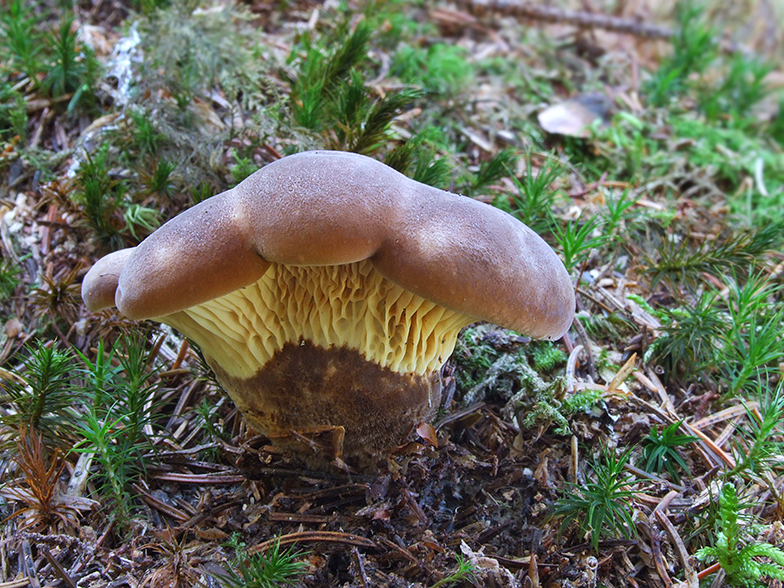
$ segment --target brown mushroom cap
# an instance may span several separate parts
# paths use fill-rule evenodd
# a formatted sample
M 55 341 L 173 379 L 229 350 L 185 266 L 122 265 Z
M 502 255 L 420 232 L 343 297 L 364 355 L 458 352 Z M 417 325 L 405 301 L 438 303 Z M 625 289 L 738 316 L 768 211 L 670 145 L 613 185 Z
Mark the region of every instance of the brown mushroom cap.
M 420 184 L 368 157 L 343 152 L 316 151 L 290 156 L 268 165 L 235 187 L 186 211 L 159 228 L 131 253 L 115 252 L 124 262 L 115 295 L 116 306 L 126 316 L 137 319 L 161 317 L 217 297 L 257 281 L 272 263 L 299 266 L 338 265 L 368 259 L 385 278 L 424 298 L 478 320 L 491 322 L 534 337 L 558 338 L 571 326 L 574 309 L 573 287 L 566 270 L 551 248 L 526 226 L 502 211 L 477 201 Z M 85 279 L 83 289 L 88 306 L 94 310 L 108 305 L 107 286 L 100 276 L 101 260 Z
M 136 248 L 127 248 L 108 255 L 97 261 L 89 271 L 82 284 L 82 297 L 87 307 L 92 310 L 97 310 L 110 307 L 115 305 L 115 297 L 120 275 L 130 255 L 134 252 Z
M 340 152 L 306 152 L 271 163 L 232 189 L 191 208 L 162 226 L 137 247 L 114 253 L 96 263 L 83 280 L 83 299 L 93 311 L 115 304 L 125 316 L 136 319 L 153 318 L 171 325 L 198 343 L 223 386 L 253 426 L 282 444 L 288 432 L 309 433 L 333 429 L 345 432 L 345 455 L 357 457 L 382 455 L 397 445 L 412 426 L 432 416 L 440 397 L 440 369 L 452 351 L 460 329 L 477 320 L 489 321 L 535 337 L 559 338 L 569 327 L 575 310 L 572 284 L 562 262 L 540 237 L 509 215 L 489 205 L 420 184 L 368 157 Z M 312 464 L 312 454 L 291 443 L 287 447 Z

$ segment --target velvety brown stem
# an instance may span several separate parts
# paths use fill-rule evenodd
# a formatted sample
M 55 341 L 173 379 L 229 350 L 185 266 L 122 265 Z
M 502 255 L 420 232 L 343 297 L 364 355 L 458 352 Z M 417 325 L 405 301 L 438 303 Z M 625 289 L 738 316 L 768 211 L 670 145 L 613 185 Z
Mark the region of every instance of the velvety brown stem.
M 213 366 L 220 382 L 254 428 L 272 438 L 276 444 L 311 466 L 321 466 L 332 461 L 330 427 L 345 427 L 343 452 L 346 463 L 360 466 L 373 465 L 369 461 L 387 454 L 405 440 L 407 433 L 417 424 L 430 418 L 440 402 L 441 383 L 439 374 L 401 374 L 367 361 L 357 351 L 343 347 L 325 349 L 303 341 L 299 344 L 288 343 L 251 379 L 239 379 L 228 376 L 217 366 Z M 323 436 L 319 441 L 324 448 L 317 453 L 298 436 L 314 437 Z

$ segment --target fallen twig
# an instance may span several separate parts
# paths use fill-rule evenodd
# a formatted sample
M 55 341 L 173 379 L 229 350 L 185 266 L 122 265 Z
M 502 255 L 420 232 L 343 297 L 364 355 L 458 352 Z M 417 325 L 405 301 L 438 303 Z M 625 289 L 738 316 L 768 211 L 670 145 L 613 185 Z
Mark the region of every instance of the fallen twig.
M 66 583 L 69 588 L 77 588 L 77 584 L 69 574 L 65 570 L 59 562 L 46 547 L 42 546 L 39 549 L 51 566 L 55 573 L 62 581 Z
M 559 23 L 629 34 L 654 39 L 670 39 L 674 34 L 674 30 L 668 27 L 643 23 L 635 20 L 581 11 L 571 11 L 540 4 L 533 4 L 516 0 L 459 0 L 458 5 L 472 13 L 480 16 L 490 12 L 497 12 L 505 15 L 531 19 L 551 23 Z
M 363 537 L 347 533 L 324 531 L 309 531 L 307 532 L 299 532 L 287 534 L 273 539 L 262 542 L 248 550 L 250 555 L 266 551 L 272 544 L 278 544 L 283 545 L 301 542 L 324 541 L 341 543 L 369 548 L 378 548 L 377 544 L 371 540 Z
M 191 517 L 180 510 L 157 499 L 150 494 L 143 488 L 136 484 L 131 485 L 147 505 L 171 517 L 180 523 L 188 521 Z
M 684 570 L 684 574 L 690 588 L 699 588 L 699 577 L 690 563 L 689 559 L 689 555 L 683 542 L 677 531 L 665 514 L 663 509 L 659 510 L 658 507 L 654 512 L 657 519 L 667 533 L 678 555 Z
M 232 484 L 241 483 L 247 480 L 246 476 L 241 475 L 221 474 L 217 475 L 213 474 L 189 474 L 167 473 L 158 473 L 151 476 L 151 477 L 158 480 L 181 483 L 200 484 Z

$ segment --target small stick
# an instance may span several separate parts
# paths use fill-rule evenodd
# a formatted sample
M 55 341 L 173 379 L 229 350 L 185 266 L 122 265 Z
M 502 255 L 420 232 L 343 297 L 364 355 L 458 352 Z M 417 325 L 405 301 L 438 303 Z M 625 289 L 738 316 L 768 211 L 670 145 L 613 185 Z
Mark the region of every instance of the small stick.
M 667 26 L 647 24 L 631 18 L 623 18 L 582 11 L 565 10 L 540 4 L 534 4 L 517 0 L 457 0 L 458 6 L 479 18 L 489 12 L 496 12 L 502 15 L 550 23 L 562 23 L 582 28 L 607 30 L 612 32 L 628 34 L 653 40 L 670 39 L 676 34 L 676 30 Z M 750 48 L 733 42 L 727 42 L 718 37 L 713 40 L 725 53 L 751 53 Z
M 669 39 L 675 34 L 672 28 L 642 23 L 634 20 L 581 11 L 570 11 L 539 4 L 535 4 L 513 0 L 461 0 L 458 4 L 471 12 L 481 15 L 489 11 L 498 12 L 505 15 L 531 19 L 549 23 L 563 23 L 583 27 L 602 29 L 615 32 L 626 33 L 652 39 Z
M 706 568 L 698 573 L 697 576 L 700 580 L 704 579 L 708 576 L 719 571 L 721 568 L 721 562 L 717 562 Z
M 587 366 L 591 376 L 595 381 L 596 375 L 594 360 L 592 352 L 590 339 L 584 327 L 579 319 L 575 315 L 573 323 L 573 326 L 577 332 L 580 340 L 584 346 L 587 358 Z
M 42 546 L 39 549 L 52 567 L 56 575 L 62 579 L 67 584 L 69 588 L 77 588 L 76 583 L 64 569 L 60 563 L 51 553 L 46 547 Z
M 364 588 L 369 588 L 369 581 L 365 571 L 364 563 L 358 549 L 355 545 L 351 550 L 352 556 L 358 569 L 360 581 L 363 587 Z
M 681 561 L 686 579 L 690 588 L 699 588 L 699 578 L 689 561 L 689 555 L 682 540 L 674 526 L 667 517 L 663 511 L 657 508 L 654 512 L 657 519 L 666 531 L 676 550 Z
M 25 538 L 22 542 L 22 547 L 20 556 L 24 570 L 31 588 L 40 588 L 40 584 L 38 580 L 34 561 L 32 554 L 30 542 Z
M 729 467 L 733 469 L 736 465 L 734 458 L 728 454 L 715 444 L 716 443 L 700 430 L 691 428 L 687 423 L 683 422 L 682 423 L 680 428 L 688 434 L 698 437 L 709 450 Z
M 626 362 L 619 370 L 608 385 L 607 391 L 611 393 L 617 390 L 619 386 L 623 383 L 627 376 L 634 370 L 637 354 L 633 353 Z
M 540 586 L 538 567 L 536 559 L 536 554 L 532 553 L 530 557 L 528 569 L 528 573 L 526 577 L 526 586 L 530 586 L 530 588 L 539 588 Z
M 169 371 L 178 370 L 181 366 L 187 354 L 189 349 L 189 345 L 188 340 L 184 338 L 181 343 L 180 348 L 178 354 Z
M 638 468 L 628 463 L 624 465 L 624 469 L 625 469 L 633 473 L 637 476 L 649 479 L 659 484 L 670 487 L 674 490 L 681 492 L 685 492 L 687 488 L 676 484 L 668 480 L 655 475 Z
M 406 503 L 413 512 L 418 520 L 423 524 L 427 524 L 428 520 L 426 515 L 418 503 L 417 503 L 412 494 L 407 488 L 402 488 L 401 493 L 404 498 Z
M 573 349 L 569 356 L 565 372 L 566 391 L 570 393 L 574 393 L 576 387 L 574 373 L 576 368 L 578 357 L 584 349 L 584 345 L 576 345 Z
M 187 521 L 192 517 L 186 514 L 180 510 L 155 498 L 147 492 L 140 486 L 136 484 L 132 484 L 132 486 L 141 497 L 143 501 L 151 507 L 169 516 L 174 519 L 179 523 L 183 523 Z
M 672 582 L 668 574 L 666 564 L 661 549 L 661 540 L 660 531 L 654 525 L 651 529 L 651 553 L 656 571 L 665 586 L 669 588 L 672 587 Z
M 579 465 L 579 450 L 577 438 L 576 436 L 572 435 L 571 440 L 571 470 L 572 478 L 571 482 L 574 484 L 578 484 L 582 482 L 580 474 Z
M 674 499 L 678 496 L 678 492 L 673 490 L 668 493 L 660 502 L 654 510 L 654 512 L 658 517 L 658 513 L 666 511 Z
M 740 404 L 727 408 L 705 417 L 695 422 L 691 423 L 692 428 L 703 429 L 714 425 L 718 423 L 744 414 L 749 410 L 754 410 L 759 408 L 759 405 L 755 400 L 746 404 Z
M 204 484 L 237 484 L 248 480 L 244 475 L 231 475 L 221 474 L 217 475 L 211 474 L 183 474 L 168 472 L 166 473 L 154 474 L 152 477 L 157 480 L 181 483 Z
M 22 579 L 5 582 L 0 583 L 0 588 L 26 588 L 30 583 L 29 578 L 22 578 Z
M 297 532 L 288 534 L 269 540 L 262 542 L 248 550 L 248 554 L 251 555 L 265 551 L 273 544 L 278 542 L 282 545 L 300 542 L 316 541 L 320 541 L 344 543 L 358 547 L 377 548 L 377 544 L 371 540 L 357 535 L 339 532 L 321 531 L 309 531 L 307 532 Z

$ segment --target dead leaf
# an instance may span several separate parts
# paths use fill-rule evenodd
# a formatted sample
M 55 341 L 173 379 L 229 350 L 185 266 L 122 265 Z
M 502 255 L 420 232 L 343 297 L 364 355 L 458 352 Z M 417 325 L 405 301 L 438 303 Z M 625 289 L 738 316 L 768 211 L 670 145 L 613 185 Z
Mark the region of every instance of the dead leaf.
M 612 104 L 609 98 L 602 94 L 592 93 L 579 96 L 561 103 L 553 105 L 539 113 L 538 120 L 543 129 L 550 133 L 583 138 L 590 137 L 589 127 L 598 119 L 604 124 L 608 123 L 611 115 Z
M 417 426 L 416 431 L 419 436 L 431 446 L 437 448 L 438 444 L 437 434 L 435 428 L 431 424 L 426 422 L 422 422 Z

